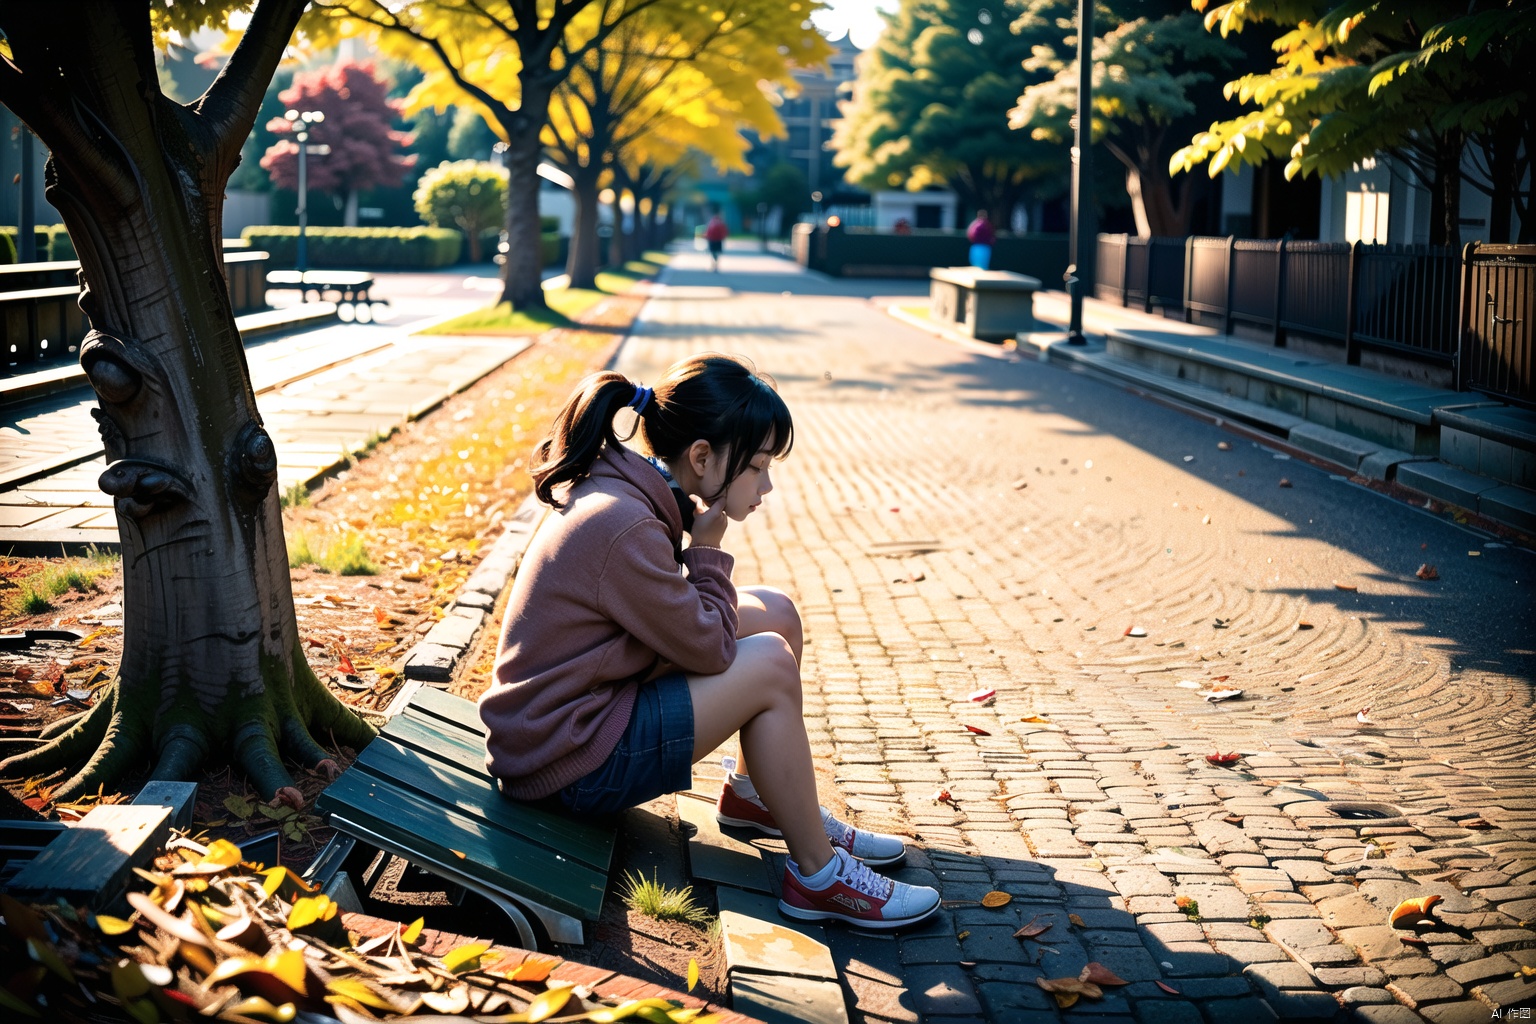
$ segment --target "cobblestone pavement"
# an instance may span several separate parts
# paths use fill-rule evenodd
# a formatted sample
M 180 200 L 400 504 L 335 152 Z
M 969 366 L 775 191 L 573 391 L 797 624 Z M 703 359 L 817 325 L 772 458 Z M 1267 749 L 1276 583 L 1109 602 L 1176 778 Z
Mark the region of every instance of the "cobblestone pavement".
M 976 354 L 890 319 L 862 282 L 831 282 L 775 258 L 729 252 L 718 276 L 694 253 L 678 255 L 617 365 L 646 381 L 679 356 L 708 349 L 745 354 L 776 378 L 796 417 L 797 441 L 761 511 L 724 540 L 737 556 L 736 580 L 777 585 L 795 597 L 806 625 L 806 721 L 859 823 L 915 834 L 903 880 L 939 885 L 946 900 L 973 900 L 995 888 L 1014 896 L 1006 908 L 947 907 L 931 925 L 894 937 L 828 929 L 853 1020 L 1257 1021 L 1349 1017 L 1378 1023 L 1488 1021 L 1492 1009 L 1536 1003 L 1536 979 L 1515 977 L 1536 959 L 1536 612 L 1531 595 L 1536 558 L 1394 502 L 1215 426 L 1050 365 Z M 1060 1011 L 1034 979 L 1073 976 L 1095 959 L 1130 983 Z M 1401 899 L 1441 894 L 1432 928 L 1393 930 L 1387 916 Z M 1053 925 L 1036 943 L 1012 935 L 1034 918 Z M 1206 763 L 1214 752 L 1242 754 L 1232 768 Z M 1422 563 L 1438 566 L 1438 581 L 1415 578 Z M 1202 699 L 1221 688 L 1243 691 L 1228 701 Z M 910 297 L 920 285 L 877 285 Z

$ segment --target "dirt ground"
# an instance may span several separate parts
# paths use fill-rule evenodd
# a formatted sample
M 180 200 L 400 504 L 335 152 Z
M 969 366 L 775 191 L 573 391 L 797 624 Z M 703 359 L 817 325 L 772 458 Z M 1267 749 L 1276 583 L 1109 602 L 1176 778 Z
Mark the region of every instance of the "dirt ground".
M 628 294 L 607 299 L 583 316 L 583 329 L 553 329 L 504 366 L 416 421 L 406 424 L 311 489 L 307 501 L 285 509 L 284 526 L 291 552 L 301 537 L 314 551 L 360 539 L 373 573 L 344 576 L 310 564 L 290 570 L 298 624 L 311 667 L 343 701 L 366 713 L 383 710 L 401 685 L 403 656 L 450 605 L 483 552 L 532 486 L 527 471 L 533 448 L 578 379 L 607 364 L 644 301 L 644 283 Z M 117 560 L 0 558 L 0 634 L 36 630 L 73 631 L 27 644 L 0 641 L 0 757 L 19 752 L 46 724 L 90 707 L 114 679 L 122 644 L 121 570 Z M 565 956 L 675 988 L 684 988 L 690 959 L 699 960 L 701 989 L 718 997 L 725 977 L 717 941 L 705 927 L 653 920 L 625 908 L 616 874 L 591 949 L 563 948 Z M 301 872 L 330 838 L 331 831 L 316 814 L 265 805 L 227 765 L 204 768 L 192 832 L 201 842 L 222 837 L 242 845 L 277 832 L 282 863 Z M 96 804 L 124 801 L 144 782 L 142 777 L 122 779 L 120 793 L 105 793 L 67 805 L 50 804 L 49 792 L 65 778 L 62 774 L 7 783 L 9 794 L 46 816 L 70 820 Z M 445 893 L 410 889 L 397 870 L 386 870 L 376 895 L 399 903 L 404 921 L 447 902 Z M 487 629 L 450 689 L 472 700 L 486 687 L 495 642 L 494 629 Z M 81 569 L 76 585 L 50 600 L 51 607 L 26 614 L 19 596 L 41 573 Z M 288 765 L 309 807 L 327 782 L 321 775 Z M 473 934 L 476 920 L 455 921 L 458 930 Z M 355 753 L 341 750 L 343 765 Z M 714 894 L 699 893 L 707 906 Z

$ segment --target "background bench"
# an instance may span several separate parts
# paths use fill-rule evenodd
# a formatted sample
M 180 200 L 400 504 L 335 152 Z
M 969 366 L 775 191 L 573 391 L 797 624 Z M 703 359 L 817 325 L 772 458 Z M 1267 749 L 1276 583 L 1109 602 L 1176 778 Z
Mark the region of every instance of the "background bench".
M 365 869 L 382 870 L 380 851 L 399 857 L 455 886 L 483 897 L 502 910 L 517 928 L 519 944 L 531 949 L 550 943 L 583 944 L 586 924 L 599 918 L 616 840 L 616 823 L 578 821 L 542 808 L 503 798 L 485 766 L 485 731 L 473 702 L 420 686 L 352 765 L 319 796 L 315 807 L 339 833 L 305 876 L 328 890 L 352 883 L 365 902 L 374 880 Z
M 1042 287 L 1039 279 L 1008 271 L 986 271 L 971 267 L 933 268 L 930 274 L 930 318 L 940 324 L 956 327 L 972 337 L 988 341 L 1003 341 L 1034 328 L 1032 305 L 1034 293 Z
M 371 273 L 360 271 L 312 270 L 301 273 L 296 270 L 280 270 L 267 273 L 266 278 L 268 286 L 276 288 L 300 289 L 306 299 L 312 291 L 318 300 L 324 298 L 327 292 L 336 294 L 338 304 L 366 305 L 372 301 L 369 294 L 376 281 Z

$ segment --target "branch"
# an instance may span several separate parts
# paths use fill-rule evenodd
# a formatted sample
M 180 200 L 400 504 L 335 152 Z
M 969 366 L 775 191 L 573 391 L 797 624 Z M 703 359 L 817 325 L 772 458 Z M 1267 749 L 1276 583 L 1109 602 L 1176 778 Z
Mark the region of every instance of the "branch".
M 215 138 L 217 164 L 232 167 L 254 124 L 260 105 L 283 53 L 296 28 L 307 0 L 261 0 L 236 49 L 208 90 L 193 105 L 194 111 L 204 119 Z

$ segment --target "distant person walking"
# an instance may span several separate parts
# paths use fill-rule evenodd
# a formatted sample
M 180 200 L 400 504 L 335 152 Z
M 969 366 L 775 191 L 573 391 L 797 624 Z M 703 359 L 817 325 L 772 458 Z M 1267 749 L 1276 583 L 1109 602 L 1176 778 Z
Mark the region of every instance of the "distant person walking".
M 719 273 L 720 265 L 720 259 L 724 244 L 729 232 L 728 226 L 718 212 L 712 216 L 705 229 L 705 236 L 712 261 L 713 270 Z
M 971 265 L 984 270 L 990 269 L 993 246 L 997 237 L 986 210 L 982 208 L 967 228 L 967 239 L 971 243 L 969 253 Z

